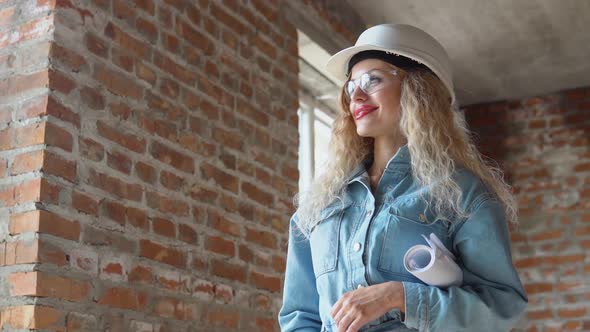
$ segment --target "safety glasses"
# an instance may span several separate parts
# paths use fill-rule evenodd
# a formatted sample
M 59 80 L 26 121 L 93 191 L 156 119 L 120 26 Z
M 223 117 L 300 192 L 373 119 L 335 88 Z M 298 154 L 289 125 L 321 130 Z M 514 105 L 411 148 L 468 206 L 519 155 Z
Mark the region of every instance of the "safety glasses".
M 387 86 L 392 79 L 392 75 L 397 77 L 399 74 L 398 70 L 388 70 L 374 69 L 360 75 L 357 79 L 347 81 L 345 84 L 345 94 L 348 100 L 351 100 L 351 96 L 358 87 L 366 94 L 372 94 L 378 91 Z

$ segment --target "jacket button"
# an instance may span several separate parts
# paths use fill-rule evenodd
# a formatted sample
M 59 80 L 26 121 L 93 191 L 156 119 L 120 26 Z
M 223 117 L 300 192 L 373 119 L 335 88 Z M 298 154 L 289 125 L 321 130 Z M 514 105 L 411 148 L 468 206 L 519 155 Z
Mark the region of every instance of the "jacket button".
M 357 252 L 361 249 L 361 244 L 358 242 L 354 244 L 353 249 L 356 253 Z

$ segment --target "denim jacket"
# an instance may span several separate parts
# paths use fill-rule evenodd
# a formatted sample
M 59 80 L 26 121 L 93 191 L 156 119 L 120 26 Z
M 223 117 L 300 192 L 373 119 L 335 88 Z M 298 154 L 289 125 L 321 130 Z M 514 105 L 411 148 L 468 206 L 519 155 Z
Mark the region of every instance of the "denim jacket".
M 361 287 L 392 281 L 402 281 L 405 292 L 405 318 L 401 314 L 399 308 L 394 308 L 381 317 L 365 325 L 360 331 L 509 331 L 518 320 L 529 302 L 512 263 L 509 234 L 505 213 L 501 204 L 474 174 L 462 168 L 457 169 L 456 176 L 463 193 L 462 205 L 471 215 L 451 229 L 448 223 L 435 219 L 433 213 L 424 210 L 424 203 L 419 197 L 420 192 L 428 188 L 418 186 L 411 176 L 410 155 L 406 144 L 389 161 L 376 190 L 372 194 L 366 168 L 369 164 L 366 160 L 353 172 L 347 185 L 345 197 L 332 203 L 322 211 L 320 222 L 314 227 L 308 240 L 296 229 L 297 211 L 291 219 L 286 270 L 283 293 L 283 302 L 278 318 L 282 331 L 338 331 L 330 314 L 331 308 L 343 294 Z M 405 270 L 402 260 L 406 250 L 417 244 L 427 244 L 421 236 L 435 233 L 456 257 L 463 272 L 463 284 L 459 287 L 439 288 L 427 285 Z

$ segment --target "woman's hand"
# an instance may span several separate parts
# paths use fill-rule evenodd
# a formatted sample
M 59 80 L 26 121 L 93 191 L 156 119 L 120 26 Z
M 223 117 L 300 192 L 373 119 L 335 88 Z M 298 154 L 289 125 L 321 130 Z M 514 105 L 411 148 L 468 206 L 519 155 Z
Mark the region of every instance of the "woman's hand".
M 403 312 L 405 309 L 404 288 L 401 282 L 390 281 L 388 282 L 360 288 L 344 294 L 335 304 L 332 309 L 331 314 L 338 327 L 338 332 L 355 332 L 366 324 L 380 317 L 394 308 L 398 308 Z

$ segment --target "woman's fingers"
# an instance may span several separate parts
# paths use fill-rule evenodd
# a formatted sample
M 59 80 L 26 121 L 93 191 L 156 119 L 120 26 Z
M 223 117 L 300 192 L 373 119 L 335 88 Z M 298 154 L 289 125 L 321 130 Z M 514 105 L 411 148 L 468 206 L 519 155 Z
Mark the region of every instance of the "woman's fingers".
M 338 332 L 345 332 L 349 331 L 349 325 L 355 320 L 356 316 L 353 312 L 348 312 L 350 313 L 345 314 L 340 320 L 336 321 L 338 329 Z
M 366 322 L 360 317 L 359 317 L 353 321 L 349 326 L 346 331 L 347 332 L 357 332 Z

